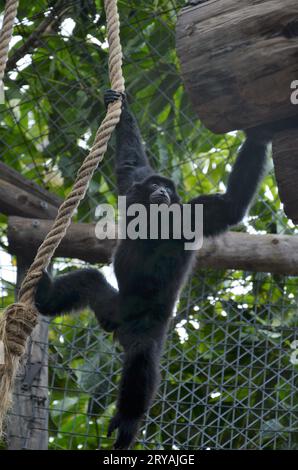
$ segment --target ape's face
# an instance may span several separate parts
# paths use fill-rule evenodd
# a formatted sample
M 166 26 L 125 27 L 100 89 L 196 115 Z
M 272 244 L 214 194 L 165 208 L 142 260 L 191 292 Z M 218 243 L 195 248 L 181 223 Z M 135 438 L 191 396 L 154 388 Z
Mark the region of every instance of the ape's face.
M 170 205 L 174 203 L 179 203 L 180 199 L 176 191 L 175 185 L 170 179 L 157 175 L 153 175 L 146 179 L 142 182 L 134 184 L 130 189 L 127 195 L 130 203 L 140 203 L 145 205 L 152 204 L 165 204 Z

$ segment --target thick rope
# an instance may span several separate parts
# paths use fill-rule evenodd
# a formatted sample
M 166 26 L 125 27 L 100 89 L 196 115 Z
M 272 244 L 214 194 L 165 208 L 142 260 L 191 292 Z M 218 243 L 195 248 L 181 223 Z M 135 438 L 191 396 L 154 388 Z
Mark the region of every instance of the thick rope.
M 12 36 L 14 22 L 16 17 L 18 6 L 19 0 L 7 0 L 5 7 L 3 22 L 0 34 L 0 103 L 3 104 L 4 102 L 4 86 L 3 81 L 7 59 L 8 59 L 9 44 Z
M 107 114 L 98 130 L 91 150 L 79 170 L 73 187 L 70 193 L 59 209 L 58 214 L 50 231 L 39 248 L 32 264 L 22 284 L 19 294 L 19 302 L 8 307 L 4 313 L 0 325 L 0 340 L 4 342 L 5 356 L 5 364 L 0 367 L 0 437 L 3 430 L 3 423 L 8 410 L 11 405 L 13 385 L 19 362 L 25 351 L 27 340 L 38 321 L 38 312 L 34 304 L 34 296 L 37 284 L 42 275 L 43 270 L 47 268 L 54 253 L 64 236 L 71 222 L 72 217 L 80 202 L 84 197 L 94 172 L 103 158 L 109 140 L 113 131 L 120 119 L 121 111 L 121 101 L 119 100 L 109 105 Z M 120 25 L 117 7 L 117 0 L 104 0 L 107 19 L 107 30 L 109 46 L 109 73 L 112 89 L 124 93 L 124 79 L 122 73 L 122 52 L 119 33 Z

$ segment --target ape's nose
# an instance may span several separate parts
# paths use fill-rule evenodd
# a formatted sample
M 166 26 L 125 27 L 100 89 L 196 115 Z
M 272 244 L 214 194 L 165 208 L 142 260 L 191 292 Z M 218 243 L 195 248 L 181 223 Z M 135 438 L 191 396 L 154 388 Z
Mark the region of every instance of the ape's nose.
M 170 198 L 166 188 L 162 187 L 160 187 L 150 195 L 150 202 L 159 204 L 162 203 L 169 204 L 170 202 Z

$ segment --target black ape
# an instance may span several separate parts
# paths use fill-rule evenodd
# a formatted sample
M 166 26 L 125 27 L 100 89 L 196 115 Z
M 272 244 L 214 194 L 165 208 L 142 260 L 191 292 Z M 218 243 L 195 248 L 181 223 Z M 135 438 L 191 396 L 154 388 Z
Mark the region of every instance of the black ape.
M 150 406 L 159 382 L 159 360 L 172 311 L 182 286 L 191 267 L 195 252 L 184 250 L 184 241 L 171 238 L 167 240 L 121 240 L 115 252 L 114 265 L 119 291 L 110 286 L 101 273 L 93 269 L 80 270 L 57 278 L 53 280 L 45 273 L 39 284 L 36 295 L 36 303 L 42 314 L 55 315 L 88 307 L 94 311 L 99 322 L 106 331 L 114 331 L 125 352 L 124 362 L 116 413 L 110 423 L 108 435 L 118 428 L 118 433 L 115 448 L 129 448 L 133 443 L 143 416 Z M 241 149 L 229 179 L 226 193 L 199 196 L 189 202 L 193 208 L 197 204 L 204 204 L 204 236 L 214 236 L 226 231 L 229 227 L 240 222 L 249 207 L 263 173 L 267 143 L 257 132 L 251 131 Z M 120 122 L 116 130 L 116 169 L 119 193 L 127 196 L 128 205 L 134 203 L 142 203 L 146 205 L 165 203 L 169 205 L 180 201 L 172 181 L 156 174 L 150 166 L 141 141 L 141 135 L 135 120 L 123 97 L 123 109 Z M 117 92 L 109 91 L 105 95 L 106 105 L 121 97 Z

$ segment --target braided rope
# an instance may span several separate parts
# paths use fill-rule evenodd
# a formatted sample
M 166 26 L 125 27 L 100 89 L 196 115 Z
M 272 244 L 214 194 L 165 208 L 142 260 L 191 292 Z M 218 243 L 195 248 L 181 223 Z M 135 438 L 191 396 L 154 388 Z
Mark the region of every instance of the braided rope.
M 0 437 L 3 430 L 4 419 L 11 404 L 14 379 L 21 358 L 25 351 L 27 340 L 38 321 L 38 313 L 34 304 L 34 295 L 37 284 L 42 275 L 43 270 L 47 268 L 54 253 L 64 236 L 71 222 L 72 217 L 80 202 L 84 197 L 94 172 L 103 158 L 109 140 L 115 127 L 119 121 L 121 113 L 121 99 L 109 105 L 106 116 L 98 130 L 91 150 L 85 159 L 79 170 L 72 190 L 59 209 L 57 216 L 50 231 L 39 248 L 32 264 L 22 284 L 19 294 L 19 302 L 7 308 L 0 322 L 0 340 L 4 342 L 5 356 L 5 364 L 0 366 Z M 122 52 L 119 33 L 120 25 L 117 7 L 117 0 L 104 0 L 107 19 L 107 28 L 109 47 L 109 73 L 112 89 L 124 93 L 124 79 L 122 73 Z
M 3 22 L 0 34 L 0 103 L 3 104 L 4 102 L 4 87 L 3 80 L 7 61 L 8 57 L 9 45 L 12 35 L 13 29 L 13 25 L 16 17 L 19 1 L 17 0 L 7 0 L 5 7 Z

